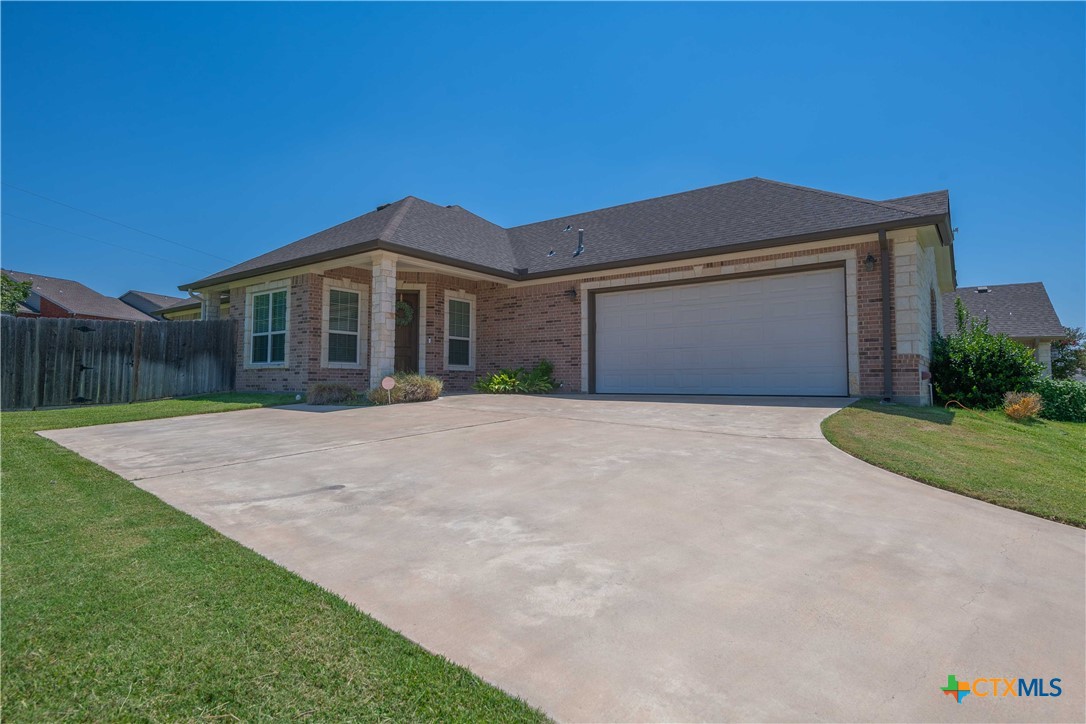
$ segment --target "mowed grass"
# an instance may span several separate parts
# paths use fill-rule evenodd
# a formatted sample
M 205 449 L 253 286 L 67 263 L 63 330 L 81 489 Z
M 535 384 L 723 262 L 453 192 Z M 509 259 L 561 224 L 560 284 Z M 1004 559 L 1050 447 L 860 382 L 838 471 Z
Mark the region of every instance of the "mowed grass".
M 38 430 L 225 411 L 294 401 L 292 396 L 221 395 L 155 402 L 2 415 L 2 616 L 0 620 L 1 714 L 4 721 L 121 720 L 267 720 L 366 721 L 444 720 L 537 721 L 543 715 L 440 657 L 432 655 L 326 591 L 308 583 L 104 469 L 33 433 Z
M 888 405 L 864 399 L 823 420 L 822 431 L 830 443 L 867 462 L 925 483 L 1005 507 L 1081 527 L 1086 525 L 1086 424 L 1037 420 L 1016 423 L 1000 411 L 982 412 Z

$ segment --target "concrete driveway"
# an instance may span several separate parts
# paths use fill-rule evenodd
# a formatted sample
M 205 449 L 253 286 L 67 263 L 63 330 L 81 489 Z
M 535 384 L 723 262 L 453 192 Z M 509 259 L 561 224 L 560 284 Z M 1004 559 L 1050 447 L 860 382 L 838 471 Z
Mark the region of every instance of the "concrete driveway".
M 801 399 L 456 396 L 430 403 L 365 409 L 282 408 L 43 432 L 277 562 L 342 596 L 384 623 L 564 721 L 768 720 L 1081 721 L 1085 713 L 1086 533 L 938 490 L 871 467 L 833 448 L 819 434 L 819 422 L 844 402 Z M 1060 698 L 969 696 L 960 704 L 939 692 L 950 673 L 966 681 L 982 677 L 1062 678 Z

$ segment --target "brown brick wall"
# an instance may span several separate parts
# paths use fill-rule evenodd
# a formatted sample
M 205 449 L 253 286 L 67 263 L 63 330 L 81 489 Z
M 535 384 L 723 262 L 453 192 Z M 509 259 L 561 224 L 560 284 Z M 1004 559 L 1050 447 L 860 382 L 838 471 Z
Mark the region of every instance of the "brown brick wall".
M 320 382 L 335 382 L 348 384 L 355 390 L 366 390 L 369 386 L 368 349 L 369 351 L 368 326 L 364 343 L 360 369 L 346 368 L 329 368 L 321 366 L 322 348 L 321 340 L 323 315 L 324 291 L 324 279 L 347 281 L 365 285 L 367 290 L 363 297 L 363 311 L 368 310 L 370 305 L 369 294 L 372 274 L 368 268 L 342 267 L 319 274 L 307 274 L 306 327 L 309 331 L 303 345 L 303 360 L 307 373 L 307 381 L 309 385 Z
M 695 267 L 689 264 L 639 273 L 619 272 L 581 279 L 517 287 L 488 282 L 477 282 L 441 273 L 399 272 L 398 281 L 426 285 L 425 333 L 428 340 L 425 351 L 427 373 L 442 378 L 448 391 L 466 391 L 477 377 L 508 367 L 532 366 L 545 357 L 555 365 L 555 377 L 566 391 L 580 391 L 582 370 L 581 347 L 581 283 L 689 271 Z M 346 267 L 319 274 L 298 275 L 291 279 L 289 369 L 246 369 L 239 358 L 237 381 L 238 390 L 279 390 L 302 391 L 314 381 L 343 381 L 361 390 L 369 385 L 368 367 L 360 370 L 329 369 L 320 367 L 323 282 L 324 277 L 347 279 L 370 286 L 369 269 Z M 883 394 L 881 260 L 877 242 L 809 250 L 784 251 L 736 260 L 699 264 L 706 281 L 727 278 L 715 272 L 718 267 L 795 258 L 801 263 L 816 263 L 819 253 L 846 250 L 856 253 L 859 371 L 860 394 L 877 397 Z M 444 363 L 445 335 L 445 291 L 452 289 L 476 295 L 476 371 L 446 371 Z M 900 396 L 920 395 L 920 372 L 928 363 L 918 355 L 898 355 L 893 349 L 895 393 Z M 242 287 L 232 289 L 230 315 L 239 320 L 239 335 L 243 334 L 245 291 Z M 869 253 L 879 261 L 871 271 L 864 270 L 863 261 Z M 572 289 L 578 290 L 576 298 L 569 296 Z M 891 330 L 895 313 L 892 309 Z
M 481 342 L 484 337 L 481 326 L 484 305 L 480 293 L 481 283 L 449 275 L 417 272 L 398 272 L 397 277 L 398 282 L 426 285 L 426 334 L 428 341 L 425 352 L 427 374 L 441 378 L 449 391 L 467 391 L 477 377 L 483 375 Z M 445 330 L 446 294 L 448 290 L 461 291 L 476 296 L 476 371 L 445 370 Z
M 479 356 L 478 373 L 487 374 L 503 368 L 532 367 L 542 359 L 550 360 L 555 366 L 554 376 L 566 391 L 579 391 L 581 384 L 581 297 L 572 298 L 566 293 L 578 286 L 571 281 L 516 288 L 510 288 L 495 284 L 486 284 L 479 295 L 480 309 L 478 318 Z
M 883 294 L 881 278 L 881 259 L 879 246 L 877 242 L 857 246 L 857 330 L 860 370 L 860 393 L 866 396 L 881 396 L 884 382 L 883 377 L 882 308 Z M 870 272 L 865 269 L 864 262 L 870 253 L 878 262 Z M 891 311 L 891 328 L 893 328 L 893 311 Z M 891 290 L 893 282 L 893 274 L 891 270 Z
M 327 278 L 349 280 L 369 286 L 370 269 L 345 267 L 318 274 L 304 274 L 291 277 L 289 301 L 290 312 L 287 359 L 288 368 L 246 368 L 244 362 L 244 348 L 246 287 L 231 288 L 230 301 L 230 318 L 237 320 L 238 338 L 238 355 L 235 386 L 238 391 L 281 391 L 304 392 L 312 383 L 330 381 L 347 383 L 358 389 L 366 389 L 369 383 L 368 360 L 363 358 L 363 369 L 325 368 L 321 366 L 321 338 L 323 306 L 323 280 Z M 365 299 L 365 308 L 369 307 L 369 300 Z
M 307 323 L 308 292 L 307 275 L 299 275 L 290 278 L 288 303 L 290 311 L 287 358 L 289 366 L 285 368 L 245 368 L 245 321 L 246 287 L 231 288 L 230 299 L 230 318 L 237 320 L 237 359 L 235 389 L 239 391 L 305 391 L 308 380 L 306 366 L 296 362 L 304 356 L 307 346 L 306 335 L 299 333 Z

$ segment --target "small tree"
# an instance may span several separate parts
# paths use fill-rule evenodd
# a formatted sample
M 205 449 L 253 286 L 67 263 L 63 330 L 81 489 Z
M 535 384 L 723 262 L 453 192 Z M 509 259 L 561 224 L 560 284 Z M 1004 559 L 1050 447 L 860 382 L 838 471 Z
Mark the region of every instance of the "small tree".
M 1033 380 L 1041 373 L 1043 366 L 1034 360 L 1032 350 L 1002 334 L 994 335 L 990 333 L 987 319 L 980 320 L 970 315 L 959 297 L 956 301 L 957 331 L 946 337 L 936 335 L 932 347 L 931 373 L 935 393 L 943 401 L 955 400 L 968 407 L 995 409 L 1001 407 L 1005 393 L 1029 390 Z
M 1053 342 L 1051 346 L 1051 354 L 1052 376 L 1056 379 L 1070 379 L 1080 372 L 1086 373 L 1086 348 L 1083 343 L 1086 339 L 1086 335 L 1081 328 L 1066 327 L 1066 339 Z
M 16 281 L 5 274 L 0 274 L 0 313 L 9 314 L 15 314 L 19 304 L 23 302 L 29 297 L 32 287 L 32 281 L 20 282 Z

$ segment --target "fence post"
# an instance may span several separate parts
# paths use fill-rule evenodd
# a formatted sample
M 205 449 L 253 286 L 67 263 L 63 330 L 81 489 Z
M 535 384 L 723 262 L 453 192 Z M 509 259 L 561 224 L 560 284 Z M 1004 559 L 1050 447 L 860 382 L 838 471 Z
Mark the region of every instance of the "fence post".
M 33 382 L 34 386 L 33 409 L 37 410 L 43 405 L 45 377 L 42 370 L 41 357 L 42 353 L 41 344 L 41 333 L 42 325 L 33 324 L 33 347 L 34 351 L 33 356 Z
M 144 322 L 135 322 L 133 348 L 132 375 L 130 383 L 130 403 L 138 401 L 138 394 L 140 379 L 140 365 L 142 354 L 142 335 Z

